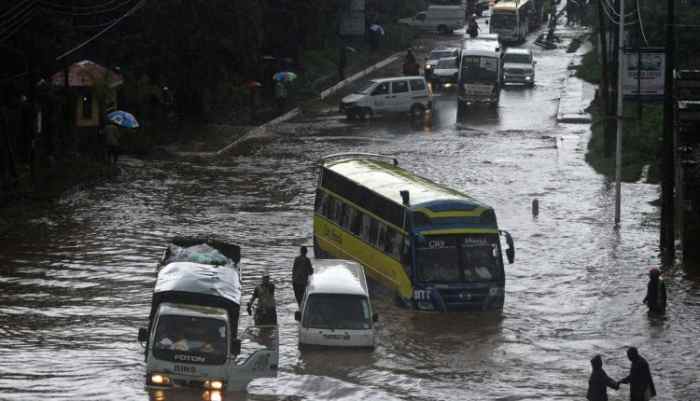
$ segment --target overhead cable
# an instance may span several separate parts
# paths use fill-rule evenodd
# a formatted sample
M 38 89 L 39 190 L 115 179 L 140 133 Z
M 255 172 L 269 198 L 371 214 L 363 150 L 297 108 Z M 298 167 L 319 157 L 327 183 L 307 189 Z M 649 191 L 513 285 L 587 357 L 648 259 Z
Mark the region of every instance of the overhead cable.
M 69 50 L 58 56 L 55 60 L 58 61 L 80 49 L 101 36 L 115 26 L 125 18 L 132 14 L 140 8 L 146 3 L 146 0 L 141 0 L 124 14 L 108 26 L 99 32 L 77 46 Z
M 606 7 L 602 7 L 603 10 L 606 15 L 608 20 L 613 24 L 615 25 L 619 25 L 619 18 L 614 17 L 610 15 L 608 9 L 607 11 Z M 627 22 L 626 21 L 625 26 L 632 26 L 637 24 L 637 22 Z
M 48 3 L 44 1 L 42 1 L 39 3 L 43 8 L 55 13 L 62 15 L 73 16 L 87 16 L 103 14 L 113 12 L 118 10 L 124 8 L 134 2 L 134 0 L 126 0 L 119 3 L 108 8 L 90 11 L 74 11 L 62 10 L 54 8 Z
M 6 40 L 12 36 L 18 31 L 22 28 L 33 18 L 33 14 L 32 9 L 22 20 L 18 20 L 13 27 L 6 27 L 0 30 L 0 44 Z
M 87 10 L 91 10 L 103 8 L 107 7 L 121 0 L 108 0 L 101 4 L 83 5 L 77 5 L 73 4 L 69 5 L 65 4 L 52 3 L 46 0 L 38 0 L 42 5 L 49 6 L 53 8 L 60 8 L 71 11 L 78 10 L 78 11 Z
M 33 3 L 37 0 L 24 0 L 19 2 L 12 7 L 9 8 L 0 14 L 0 19 L 1 19 L 5 18 L 7 14 L 9 14 L 13 12 L 17 9 L 23 7 L 29 3 Z
M 16 10 L 14 15 L 4 17 L 2 21 L 0 21 L 0 29 L 5 26 L 12 24 L 16 20 L 24 17 L 23 13 L 24 14 L 34 9 L 35 5 L 33 1 L 31 1 L 24 4 L 22 9 Z
M 644 42 L 647 46 L 649 45 L 645 34 L 642 18 L 641 14 L 641 10 L 639 4 L 639 0 L 636 0 L 636 7 L 638 11 L 638 16 L 640 31 Z
M 616 17 L 620 16 L 619 12 L 617 11 L 614 5 L 610 4 L 610 0 L 602 0 L 605 6 L 607 6 L 609 11 Z M 633 17 L 633 14 L 638 11 L 637 10 L 637 9 L 634 10 L 629 12 L 625 14 L 625 19 Z M 622 0 L 617 0 L 620 1 L 624 1 Z

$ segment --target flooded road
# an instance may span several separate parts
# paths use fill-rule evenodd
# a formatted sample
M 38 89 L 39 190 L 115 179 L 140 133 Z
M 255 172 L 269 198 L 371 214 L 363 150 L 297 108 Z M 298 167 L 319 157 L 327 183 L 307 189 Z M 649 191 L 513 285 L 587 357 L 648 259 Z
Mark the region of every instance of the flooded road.
M 584 400 L 591 356 L 602 353 L 608 374 L 617 380 L 627 374 L 626 346 L 635 345 L 651 364 L 659 400 L 693 401 L 700 392 L 700 339 L 700 283 L 679 269 L 668 274 L 669 308 L 665 318 L 649 318 L 642 302 L 648 268 L 657 266 L 658 210 L 648 203 L 658 197 L 658 187 L 642 183 L 623 185 L 623 212 L 620 230 L 613 229 L 614 186 L 584 163 L 589 133 L 586 125 L 560 125 L 555 120 L 559 94 L 571 56 L 561 49 L 545 53 L 536 48 L 537 84 L 533 89 L 509 88 L 503 92 L 498 110 L 476 109 L 456 123 L 456 101 L 448 93 L 435 100 L 438 111 L 431 126 L 412 126 L 401 118 L 352 123 L 333 113 L 305 117 L 278 127 L 279 139 L 254 155 L 213 162 L 149 161 L 126 159 L 121 163 L 122 175 L 110 182 L 63 197 L 52 208 L 39 212 L 37 217 L 0 238 L 0 400 L 148 400 L 144 387 L 143 351 L 136 340 L 137 328 L 146 324 L 157 259 L 169 238 L 176 234 L 216 233 L 241 244 L 245 298 L 268 266 L 276 283 L 280 332 L 280 377 L 252 382 L 248 394 L 226 394 L 226 399 L 273 400 Z M 296 307 L 290 281 L 291 264 L 299 245 L 311 244 L 315 163 L 322 155 L 345 151 L 381 153 L 396 156 L 403 167 L 467 193 L 495 207 L 501 228 L 511 231 L 516 242 L 516 263 L 506 268 L 506 299 L 502 315 L 432 314 L 397 309 L 389 297 L 378 295 L 373 301 L 379 315 L 378 346 L 374 352 L 336 351 L 299 352 L 294 314 Z M 533 219 L 529 207 L 533 197 L 540 200 L 540 215 Z M 628 399 L 627 385 L 610 399 Z M 174 398 L 197 400 L 199 395 L 180 395 Z M 245 315 L 240 327 L 253 323 Z

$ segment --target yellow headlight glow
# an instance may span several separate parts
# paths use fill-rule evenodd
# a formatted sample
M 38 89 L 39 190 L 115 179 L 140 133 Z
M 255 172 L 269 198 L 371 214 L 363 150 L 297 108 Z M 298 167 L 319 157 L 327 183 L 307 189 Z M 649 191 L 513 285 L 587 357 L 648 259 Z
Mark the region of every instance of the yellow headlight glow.
M 170 379 L 167 376 L 159 374 L 153 374 L 151 377 L 151 383 L 158 385 L 166 385 L 170 383 Z

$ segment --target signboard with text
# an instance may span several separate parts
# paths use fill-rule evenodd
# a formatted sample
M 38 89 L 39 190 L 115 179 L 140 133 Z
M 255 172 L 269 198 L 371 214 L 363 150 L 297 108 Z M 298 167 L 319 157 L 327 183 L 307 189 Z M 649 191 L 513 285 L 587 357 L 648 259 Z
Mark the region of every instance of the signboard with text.
M 624 54 L 623 63 L 623 94 L 627 97 L 639 97 L 653 99 L 663 97 L 664 93 L 665 59 L 665 55 L 663 49 L 657 49 L 643 48 L 638 50 L 626 49 Z

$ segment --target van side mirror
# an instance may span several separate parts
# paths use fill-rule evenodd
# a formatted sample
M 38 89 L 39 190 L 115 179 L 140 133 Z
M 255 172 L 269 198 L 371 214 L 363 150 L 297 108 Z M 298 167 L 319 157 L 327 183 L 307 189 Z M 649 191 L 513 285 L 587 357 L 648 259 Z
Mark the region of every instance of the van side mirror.
M 231 344 L 231 353 L 234 354 L 240 354 L 241 350 L 241 340 L 237 338 L 233 338 Z
M 375 312 L 372 316 L 372 321 L 376 323 L 378 320 L 378 314 L 376 313 Z
M 509 265 L 510 264 L 514 263 L 515 257 L 515 253 L 514 242 L 509 232 L 502 230 L 501 229 L 500 234 L 505 236 L 506 242 L 508 247 L 506 250 L 506 254 L 508 261 Z
M 148 339 L 148 333 L 147 329 L 143 328 L 139 328 L 138 333 L 138 341 L 142 343 L 147 341 Z
M 294 317 L 295 321 L 300 321 L 301 319 L 301 313 L 300 311 L 296 311 L 294 314 Z

